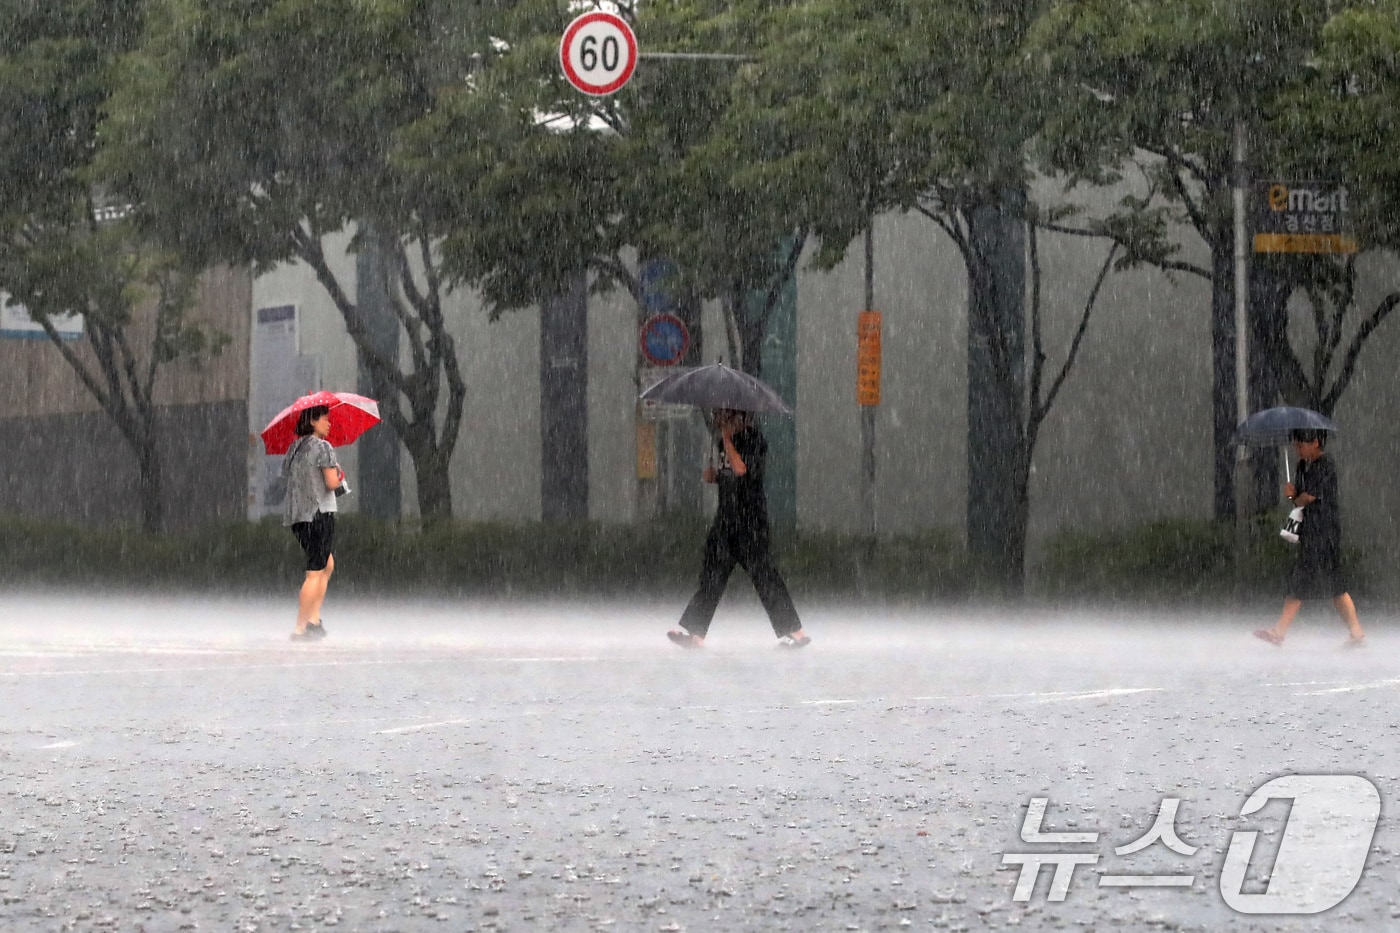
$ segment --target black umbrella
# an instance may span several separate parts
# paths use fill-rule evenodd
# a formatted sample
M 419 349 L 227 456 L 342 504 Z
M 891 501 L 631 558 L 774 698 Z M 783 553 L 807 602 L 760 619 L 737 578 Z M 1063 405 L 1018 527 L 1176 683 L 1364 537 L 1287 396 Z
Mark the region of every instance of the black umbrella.
M 1264 410 L 1251 415 L 1236 428 L 1235 442 L 1255 446 L 1274 446 L 1289 443 L 1292 432 L 1296 430 L 1337 431 L 1336 425 L 1331 419 L 1315 411 L 1296 407 L 1283 406 Z
M 1264 410 L 1251 415 L 1236 428 L 1235 442 L 1260 447 L 1276 446 L 1289 443 L 1294 430 L 1336 431 L 1336 425 L 1331 419 L 1315 411 L 1298 407 L 1282 406 Z M 1285 473 L 1291 482 L 1288 459 L 1285 454 Z
M 669 374 L 640 394 L 642 401 L 690 405 L 705 409 L 728 409 L 752 412 L 777 412 L 790 415 L 794 412 L 773 389 L 758 379 L 744 372 L 717 363 Z

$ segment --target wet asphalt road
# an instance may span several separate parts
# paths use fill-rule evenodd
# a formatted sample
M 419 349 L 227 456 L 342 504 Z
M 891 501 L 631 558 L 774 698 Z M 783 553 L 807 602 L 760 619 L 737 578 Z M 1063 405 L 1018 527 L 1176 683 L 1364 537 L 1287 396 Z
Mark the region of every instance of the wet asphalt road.
M 624 612 L 560 605 L 327 604 L 325 643 L 292 645 L 283 603 L 7 597 L 0 601 L 0 930 L 838 930 L 925 929 L 1375 930 L 1400 928 L 1395 800 L 1400 799 L 1400 625 L 1372 615 L 1369 649 L 1341 651 L 1342 626 L 1309 607 L 1282 651 L 1248 637 L 1276 608 L 1238 619 L 1060 613 L 1010 619 L 987 612 L 806 609 L 811 648 L 779 652 L 757 606 L 725 604 L 703 652 L 679 651 L 662 637 L 678 606 L 630 607 Z M 1341 905 L 1312 917 L 1246 916 L 1225 905 L 1218 878 L 1233 831 L 1257 828 L 1276 850 L 1288 812 L 1283 801 L 1245 818 L 1240 807 L 1255 787 L 1285 773 L 1360 773 L 1379 788 L 1383 810 L 1361 881 Z M 1076 869 L 1063 901 L 1049 901 L 1050 867 L 1024 903 L 1012 899 L 1019 871 L 1001 856 L 1025 851 L 1098 853 L 1098 864 Z M 1113 851 L 1149 831 L 1165 798 L 1180 799 L 1175 829 L 1191 856 L 1157 844 L 1127 856 Z M 1033 797 L 1049 798 L 1041 830 L 1099 834 L 1091 844 L 1028 845 L 1018 837 Z M 1189 885 L 1167 888 L 1101 888 L 1103 874 L 1190 876 Z

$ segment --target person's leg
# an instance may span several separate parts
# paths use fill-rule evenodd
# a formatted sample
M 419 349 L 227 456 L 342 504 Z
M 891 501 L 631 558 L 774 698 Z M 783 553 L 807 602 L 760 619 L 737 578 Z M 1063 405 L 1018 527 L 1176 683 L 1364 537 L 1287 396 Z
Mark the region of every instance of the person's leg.
M 1304 544 L 1300 549 L 1288 579 L 1287 594 L 1280 617 L 1273 628 L 1256 630 L 1254 635 L 1275 645 L 1281 645 L 1302 604 L 1303 598 L 1316 595 L 1318 566 L 1317 557 L 1313 549 Z
M 327 555 L 326 567 L 320 573 L 319 587 L 314 599 L 314 614 L 310 617 L 309 621 L 319 625 L 321 620 L 321 610 L 331 577 L 334 571 L 334 555 Z
M 768 541 L 758 537 L 738 551 L 738 560 L 748 574 L 767 614 L 776 636 L 780 638 L 791 634 L 796 640 L 805 642 L 806 638 L 798 615 L 784 580 L 773 562 Z
M 335 513 L 318 513 L 315 524 L 315 531 L 318 561 L 324 560 L 324 578 L 319 597 L 316 601 L 314 621 L 307 626 L 315 638 L 324 638 L 327 634 L 320 617 L 322 603 L 335 567 L 333 553 L 335 541 L 336 521 Z
M 1282 612 L 1278 621 L 1273 628 L 1255 630 L 1254 635 L 1259 638 L 1277 646 L 1282 645 L 1288 630 L 1302 604 L 1302 600 L 1290 595 L 1285 600 Z
M 713 528 L 707 536 L 698 588 L 682 614 L 679 625 L 681 630 L 690 634 L 703 643 L 720 599 L 724 591 L 735 564 L 735 560 L 718 528 Z
M 1302 600 L 1294 597 L 1287 597 L 1279 619 L 1276 623 L 1273 630 L 1280 640 L 1286 637 L 1288 630 L 1302 605 Z
M 1345 592 L 1333 599 L 1334 605 L 1343 622 L 1348 626 L 1351 642 L 1359 642 L 1365 639 L 1365 635 L 1360 625 L 1355 606 L 1350 594 Z
M 293 531 L 304 550 L 307 558 L 306 573 L 299 594 L 297 620 L 293 636 L 299 639 L 308 636 L 308 627 L 319 625 L 321 608 L 334 565 L 333 557 L 330 552 L 333 541 L 333 515 L 320 513 L 310 522 L 293 525 Z
M 327 570 L 308 570 L 299 593 L 299 608 L 295 630 L 297 634 L 303 634 L 308 624 L 318 621 L 320 616 L 320 610 L 326 591 L 329 574 Z

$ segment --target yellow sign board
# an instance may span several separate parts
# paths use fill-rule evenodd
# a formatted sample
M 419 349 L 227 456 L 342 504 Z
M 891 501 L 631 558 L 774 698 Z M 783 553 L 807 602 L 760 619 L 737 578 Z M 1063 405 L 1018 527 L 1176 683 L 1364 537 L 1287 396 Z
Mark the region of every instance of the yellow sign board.
M 1254 237 L 1254 252 L 1261 253 L 1352 254 L 1358 252 L 1358 241 L 1353 237 L 1341 234 L 1302 234 L 1280 233 L 1257 233 Z
M 637 479 L 654 480 L 658 478 L 657 423 L 638 419 L 636 426 L 636 461 Z

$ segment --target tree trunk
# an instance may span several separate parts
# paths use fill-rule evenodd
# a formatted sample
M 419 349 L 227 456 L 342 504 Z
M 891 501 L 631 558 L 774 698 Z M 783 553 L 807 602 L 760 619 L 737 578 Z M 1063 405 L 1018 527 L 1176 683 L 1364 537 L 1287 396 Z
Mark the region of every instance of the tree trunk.
M 1016 571 L 1006 577 L 1003 590 L 1005 595 L 1015 598 L 1023 597 L 1025 589 L 1025 562 L 1030 503 L 1029 480 L 1032 452 L 1026 444 L 1017 467 L 1013 491 L 1013 506 L 1006 531 L 1005 553 L 1008 566 Z
M 1213 455 L 1213 517 L 1220 521 L 1233 521 L 1235 514 L 1234 470 L 1235 466 L 1234 446 L 1231 442 L 1238 423 L 1235 386 L 1234 269 L 1230 232 L 1227 227 L 1212 245 L 1212 300 L 1211 304 Z
M 589 494 L 587 407 L 588 352 L 587 327 L 587 278 L 581 271 L 568 292 L 542 301 L 540 305 L 540 418 L 542 461 L 541 474 L 541 517 L 544 522 L 585 521 L 589 514 Z
M 766 334 L 766 309 L 761 307 L 761 299 L 755 298 L 753 290 L 742 284 L 736 284 L 732 300 L 736 309 L 735 318 L 739 333 L 740 353 L 743 371 L 758 378 L 762 378 L 762 348 Z
M 146 425 L 145 438 L 131 442 L 138 461 L 143 531 L 149 534 L 156 534 L 163 530 L 163 505 L 162 478 L 159 459 L 154 439 L 155 433 L 151 425 Z
M 1025 254 L 1024 223 L 1015 211 L 992 205 L 971 211 L 967 218 L 970 250 L 967 379 L 968 442 L 967 447 L 968 488 L 966 510 L 968 552 L 988 582 L 1012 595 L 1023 590 L 1025 525 L 1017 479 L 1022 459 L 1025 377 Z
M 1285 390 L 1288 368 L 1281 354 L 1291 354 L 1287 342 L 1288 303 L 1293 286 L 1276 265 L 1257 258 L 1251 266 L 1250 287 L 1250 397 L 1251 413 L 1279 404 L 1280 398 L 1287 399 L 1291 393 Z M 1253 451 L 1254 499 L 1256 512 L 1268 511 L 1278 503 L 1281 489 L 1280 453 L 1275 449 Z
M 410 449 L 415 470 L 419 508 L 421 519 L 425 526 L 450 521 L 452 517 L 452 502 L 447 458 L 435 450 L 425 450 L 417 454 Z

